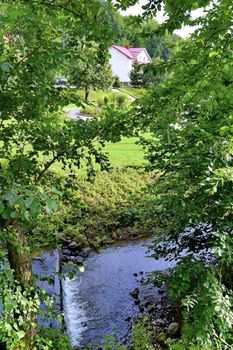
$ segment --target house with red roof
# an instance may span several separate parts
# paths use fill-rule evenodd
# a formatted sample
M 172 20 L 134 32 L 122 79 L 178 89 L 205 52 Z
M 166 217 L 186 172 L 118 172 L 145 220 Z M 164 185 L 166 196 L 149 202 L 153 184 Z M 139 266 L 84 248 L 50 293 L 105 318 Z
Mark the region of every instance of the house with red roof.
M 152 61 L 150 56 L 145 48 L 129 48 L 128 46 L 122 47 L 116 45 L 112 45 L 109 49 L 110 57 L 110 65 L 114 76 L 118 76 L 122 84 L 130 84 L 130 73 L 133 67 L 133 64 L 135 61 L 140 64 L 148 64 Z

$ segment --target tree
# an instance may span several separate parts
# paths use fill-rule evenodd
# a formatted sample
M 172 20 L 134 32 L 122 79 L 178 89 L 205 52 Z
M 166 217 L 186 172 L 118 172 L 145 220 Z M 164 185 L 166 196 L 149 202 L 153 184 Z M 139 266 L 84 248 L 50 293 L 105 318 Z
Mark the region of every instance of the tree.
M 130 76 L 130 82 L 132 86 L 137 87 L 141 86 L 142 85 L 143 73 L 143 69 L 141 64 L 140 64 L 135 61 L 133 64 L 132 71 L 131 69 Z
M 169 34 L 168 32 L 162 33 L 158 33 L 160 26 L 154 19 L 141 19 L 137 22 L 133 16 L 123 16 L 118 12 L 113 9 L 109 12 L 111 15 L 111 19 L 109 22 L 114 34 L 114 43 L 120 46 L 128 45 L 131 47 L 145 47 L 152 58 L 156 57 L 164 60 L 168 60 L 171 54 L 175 48 L 177 44 L 181 39 L 178 35 L 174 34 L 175 33 Z
M 77 53 L 72 57 L 78 57 L 74 65 L 69 71 L 69 76 L 68 80 L 72 86 L 73 85 L 79 88 L 83 88 L 85 91 L 85 99 L 87 102 L 89 95 L 90 89 L 97 90 L 95 89 L 106 90 L 112 86 L 113 80 L 112 72 L 110 67 L 108 61 L 102 62 L 101 61 L 98 56 L 98 49 L 90 48 L 84 46 L 81 50 L 77 48 Z
M 106 10 L 106 19 L 108 22 L 113 34 L 113 43 L 118 44 L 123 46 L 128 44 L 128 41 L 126 33 L 128 33 L 129 29 L 126 25 L 125 22 L 125 16 L 121 15 L 121 13 L 117 11 L 115 7 L 112 5 L 111 4 Z
M 114 79 L 113 87 L 118 88 L 120 88 L 121 87 L 121 83 L 119 77 L 117 76 L 115 76 Z
M 232 272 L 232 249 L 233 245 L 232 230 L 232 177 L 232 125 L 233 97 L 232 92 L 233 76 L 232 53 L 233 42 L 232 35 L 232 14 L 233 6 L 231 0 L 219 0 L 213 4 L 206 16 L 193 22 L 201 26 L 190 39 L 184 42 L 172 60 L 166 64 L 169 77 L 158 86 L 142 100 L 139 110 L 143 110 L 142 118 L 146 131 L 153 135 L 151 139 L 143 140 L 152 168 L 157 169 L 159 175 L 152 192 L 157 195 L 154 209 L 162 224 L 163 231 L 154 244 L 155 256 L 177 261 L 176 267 L 165 273 L 157 273 L 154 279 L 160 282 L 166 281 L 169 285 L 170 293 L 179 300 L 183 311 L 183 323 L 182 338 L 179 344 L 171 344 L 171 349 L 204 349 L 231 348 L 233 343 L 232 334 L 232 324 L 233 318 L 231 297 L 233 288 L 231 276 Z M 183 23 L 190 23 L 189 14 L 192 8 L 203 5 L 203 1 L 195 2 L 191 1 L 174 4 L 165 0 L 165 8 L 170 16 L 166 26 L 171 30 Z M 149 12 L 152 8 L 152 1 L 148 7 Z
M 142 85 L 145 87 L 154 87 L 166 79 L 166 72 L 164 72 L 163 65 L 164 61 L 161 60 L 163 59 L 155 58 L 154 58 L 151 64 L 147 65 L 145 65 L 143 70 Z
M 112 35 L 105 20 L 101 1 L 91 0 L 87 3 L 83 0 L 74 3 L 69 1 L 34 1 L 27 2 L 19 0 L 17 1 L 1 1 L 1 25 L 0 48 L 1 52 L 0 75 L 0 131 L 1 135 L 0 152 L 1 163 L 0 184 L 1 197 L 0 202 L 1 244 L 8 257 L 9 264 L 8 269 L 0 271 L 1 299 L 4 310 L 0 322 L 0 338 L 1 348 L 29 350 L 36 347 L 35 341 L 39 349 L 56 349 L 54 343 L 43 341 L 37 333 L 37 316 L 39 312 L 40 296 L 38 289 L 34 285 L 31 266 L 31 254 L 27 236 L 43 213 L 52 214 L 57 208 L 57 199 L 60 195 L 58 191 L 45 181 L 46 173 L 55 162 L 60 162 L 63 168 L 69 168 L 72 173 L 72 165 L 79 168 L 82 160 L 86 162 L 90 173 L 94 172 L 93 159 L 104 169 L 107 165 L 107 158 L 95 144 L 103 144 L 105 139 L 118 139 L 120 130 L 112 131 L 113 126 L 105 120 L 78 121 L 66 120 L 63 115 L 63 106 L 78 100 L 73 89 L 54 89 L 54 79 L 57 73 L 74 64 L 70 48 L 78 42 L 90 47 L 93 42 L 100 42 L 98 53 L 99 61 L 104 63 L 108 56 L 108 48 Z M 1 254 L 1 258 L 5 261 L 5 254 Z M 67 50 L 67 40 L 71 41 Z
M 134 47 L 145 47 L 152 58 L 160 58 L 166 61 L 168 60 L 172 52 L 181 38 L 177 35 L 172 33 L 172 34 L 167 33 L 159 34 L 158 32 L 160 25 L 153 19 L 141 20 L 141 23 L 135 24 L 130 16 L 124 19 L 126 29 L 125 31 L 127 39 L 127 45 Z

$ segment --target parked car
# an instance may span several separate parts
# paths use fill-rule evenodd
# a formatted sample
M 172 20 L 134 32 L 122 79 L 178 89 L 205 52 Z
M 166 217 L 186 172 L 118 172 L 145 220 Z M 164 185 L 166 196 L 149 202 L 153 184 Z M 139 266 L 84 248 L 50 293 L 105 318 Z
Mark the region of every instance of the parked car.
M 66 78 L 55 78 L 55 87 L 66 87 L 67 83 L 67 82 Z

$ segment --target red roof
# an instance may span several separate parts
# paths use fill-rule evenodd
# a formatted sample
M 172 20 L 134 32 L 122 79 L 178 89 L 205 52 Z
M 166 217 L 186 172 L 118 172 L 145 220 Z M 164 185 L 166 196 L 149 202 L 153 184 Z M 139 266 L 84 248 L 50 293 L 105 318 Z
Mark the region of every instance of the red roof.
M 122 47 L 115 45 L 110 46 L 114 48 L 130 59 L 136 59 L 141 52 L 144 51 L 147 55 L 150 61 L 151 59 L 146 49 L 144 48 L 129 48 L 128 46 Z M 137 63 L 145 64 L 145 62 L 139 62 Z
M 144 48 L 128 48 L 128 50 L 133 57 L 133 58 L 137 58 L 137 57 L 142 51 L 146 51 L 145 50 Z
M 131 50 L 124 47 L 121 47 L 116 45 L 112 45 L 113 49 L 114 48 L 126 56 L 131 59 L 134 59 L 134 56 L 131 54 L 129 50 Z

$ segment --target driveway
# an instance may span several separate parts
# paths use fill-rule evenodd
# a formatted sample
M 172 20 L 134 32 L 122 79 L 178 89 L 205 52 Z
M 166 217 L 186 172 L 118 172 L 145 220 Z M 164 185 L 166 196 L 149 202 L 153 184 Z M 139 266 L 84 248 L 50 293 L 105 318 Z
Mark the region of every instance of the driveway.
M 81 113 L 81 107 L 74 107 L 72 108 L 65 108 L 65 112 L 67 112 L 67 117 L 71 119 L 77 120 L 78 119 L 87 120 L 93 118 L 93 116 L 89 114 L 87 114 Z

